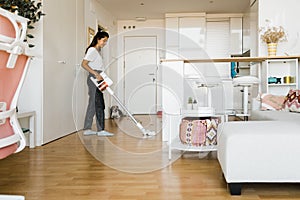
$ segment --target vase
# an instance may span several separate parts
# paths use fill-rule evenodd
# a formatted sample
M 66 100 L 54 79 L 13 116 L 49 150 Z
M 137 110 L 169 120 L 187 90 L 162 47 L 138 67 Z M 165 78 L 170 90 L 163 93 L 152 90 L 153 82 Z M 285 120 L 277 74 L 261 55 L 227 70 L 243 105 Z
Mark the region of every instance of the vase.
M 276 56 L 277 48 L 277 43 L 269 43 L 267 44 L 268 48 L 268 56 Z

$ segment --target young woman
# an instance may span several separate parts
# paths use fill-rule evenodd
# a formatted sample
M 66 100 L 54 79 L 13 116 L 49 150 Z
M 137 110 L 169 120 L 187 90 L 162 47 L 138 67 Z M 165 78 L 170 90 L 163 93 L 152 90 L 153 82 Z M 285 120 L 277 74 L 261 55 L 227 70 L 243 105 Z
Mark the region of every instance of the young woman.
M 94 37 L 91 43 L 87 48 L 81 66 L 90 73 L 87 78 L 87 80 L 89 99 L 84 124 L 84 135 L 88 135 L 109 136 L 113 136 L 113 134 L 108 132 L 103 129 L 105 128 L 104 121 L 104 114 L 105 104 L 102 91 L 101 93 L 90 79 L 91 76 L 95 77 L 99 81 L 103 80 L 100 74 L 104 70 L 104 66 L 102 57 L 100 53 L 101 49 L 105 46 L 107 42 L 109 37 L 109 33 L 102 31 L 98 31 Z M 93 131 L 91 130 L 93 118 L 96 113 L 96 119 L 97 131 Z

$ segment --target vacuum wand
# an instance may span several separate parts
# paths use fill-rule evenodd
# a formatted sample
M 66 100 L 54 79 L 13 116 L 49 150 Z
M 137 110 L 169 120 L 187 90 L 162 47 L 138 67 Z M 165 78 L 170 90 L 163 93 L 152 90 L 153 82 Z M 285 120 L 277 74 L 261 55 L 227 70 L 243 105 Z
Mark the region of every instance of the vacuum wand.
M 100 75 L 101 75 L 103 79 L 102 81 L 98 81 L 96 78 L 92 77 L 90 78 L 100 91 L 103 92 L 106 90 L 117 102 L 125 111 L 129 116 L 135 124 L 142 132 L 144 136 L 154 136 L 157 134 L 153 131 L 151 131 L 144 128 L 133 116 L 124 104 L 122 104 L 121 100 L 115 95 L 113 90 L 108 86 L 110 86 L 114 83 L 113 82 L 104 72 L 101 72 Z

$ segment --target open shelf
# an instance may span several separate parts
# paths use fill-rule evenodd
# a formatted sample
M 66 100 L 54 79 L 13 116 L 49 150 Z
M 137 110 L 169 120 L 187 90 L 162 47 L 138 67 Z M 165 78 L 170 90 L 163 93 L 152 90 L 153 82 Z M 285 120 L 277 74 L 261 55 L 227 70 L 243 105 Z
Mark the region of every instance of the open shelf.
M 289 90 L 292 89 L 298 89 L 298 75 L 299 77 L 298 70 L 298 59 L 269 59 L 264 62 L 264 66 L 262 69 L 262 92 L 277 95 L 286 95 Z M 293 77 L 294 78 L 293 82 L 287 82 L 285 83 L 284 77 L 288 77 L 287 76 Z M 276 83 L 270 83 L 268 79 L 271 78 L 269 77 L 279 79 L 281 80 Z
M 182 143 L 179 139 L 180 138 L 177 138 L 173 139 L 171 144 L 173 144 L 169 147 L 172 149 L 175 149 L 185 151 L 197 151 L 195 152 L 204 151 L 217 151 L 217 147 L 216 145 L 202 146 L 193 146 L 185 144 Z

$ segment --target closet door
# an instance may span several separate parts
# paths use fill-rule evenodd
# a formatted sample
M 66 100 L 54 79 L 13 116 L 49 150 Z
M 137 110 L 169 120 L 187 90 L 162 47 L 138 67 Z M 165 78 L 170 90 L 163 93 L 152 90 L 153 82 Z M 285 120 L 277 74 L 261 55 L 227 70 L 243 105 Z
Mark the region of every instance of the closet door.
M 205 17 L 197 16 L 193 16 L 195 17 L 180 17 L 179 20 L 179 52 L 180 56 L 181 56 L 187 59 L 196 59 L 203 58 L 204 49 L 205 45 L 205 25 L 206 27 Z
M 230 29 L 229 18 L 228 20 L 224 19 L 215 19 L 206 22 L 207 26 L 206 43 L 206 47 L 207 53 L 210 58 L 223 58 L 230 57 Z M 230 78 L 230 63 L 214 63 L 218 71 L 221 78 L 226 79 Z
M 52 0 L 50 1 L 44 1 L 43 9 L 46 14 L 44 18 L 43 29 L 44 68 L 43 77 L 44 75 L 43 100 L 43 144 L 47 143 L 75 131 L 75 126 L 73 118 L 72 109 L 73 86 L 75 77 L 76 61 L 76 3 L 72 0 Z
M 178 25 L 179 27 L 178 21 L 178 17 L 166 17 L 165 21 L 166 23 L 166 32 L 165 36 L 166 48 L 166 59 L 178 59 L 179 57 L 179 38 Z

